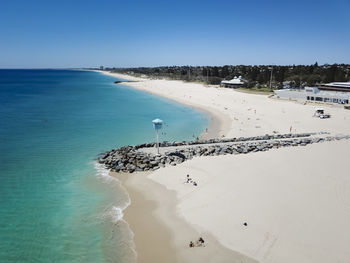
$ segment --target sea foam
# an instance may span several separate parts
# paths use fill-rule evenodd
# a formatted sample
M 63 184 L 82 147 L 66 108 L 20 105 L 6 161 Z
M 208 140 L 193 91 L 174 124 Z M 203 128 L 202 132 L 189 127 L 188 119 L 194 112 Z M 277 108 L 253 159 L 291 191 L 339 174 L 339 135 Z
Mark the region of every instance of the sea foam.
M 122 204 L 118 205 L 119 206 L 112 205 L 106 208 L 104 212 L 101 217 L 103 219 L 107 219 L 107 218 L 111 220 L 111 222 L 117 223 L 118 221 L 123 220 L 124 213 L 122 212 L 131 204 L 131 200 L 126 190 L 122 185 L 120 181 L 115 177 L 111 176 L 109 170 L 105 168 L 105 166 L 96 162 L 94 162 L 94 166 L 96 171 L 97 171 L 97 177 L 103 181 L 104 183 L 108 183 L 110 187 L 111 186 L 118 187 L 118 190 L 123 192 L 124 193 L 126 197 Z

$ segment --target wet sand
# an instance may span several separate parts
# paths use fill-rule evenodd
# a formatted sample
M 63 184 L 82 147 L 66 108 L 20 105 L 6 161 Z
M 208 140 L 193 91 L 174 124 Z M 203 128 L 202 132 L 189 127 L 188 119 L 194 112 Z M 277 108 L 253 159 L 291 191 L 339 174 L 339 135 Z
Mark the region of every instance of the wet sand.
M 194 227 L 178 215 L 177 210 L 178 200 L 174 191 L 170 191 L 163 186 L 147 178 L 150 173 L 121 174 L 113 173 L 111 174 L 117 177 L 121 181 L 128 192 L 131 200 L 131 204 L 125 211 L 124 218 L 128 223 L 134 234 L 134 239 L 136 247 L 138 262 L 143 263 L 165 262 L 169 263 L 182 262 L 194 263 L 199 262 L 230 262 L 255 263 L 256 261 L 222 246 L 210 233 L 197 231 Z M 198 247 L 190 248 L 189 245 L 190 240 L 194 242 L 203 236 L 205 242 L 203 247 Z

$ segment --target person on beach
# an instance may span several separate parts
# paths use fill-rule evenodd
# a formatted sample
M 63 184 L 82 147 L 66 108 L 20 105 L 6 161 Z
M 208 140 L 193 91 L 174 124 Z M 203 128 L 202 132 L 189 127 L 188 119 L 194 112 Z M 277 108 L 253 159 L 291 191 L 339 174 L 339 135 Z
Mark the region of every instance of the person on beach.
M 190 240 L 189 247 L 194 247 L 194 243 L 191 241 Z
M 196 247 L 200 247 L 205 246 L 204 244 L 204 240 L 201 236 L 196 242 Z

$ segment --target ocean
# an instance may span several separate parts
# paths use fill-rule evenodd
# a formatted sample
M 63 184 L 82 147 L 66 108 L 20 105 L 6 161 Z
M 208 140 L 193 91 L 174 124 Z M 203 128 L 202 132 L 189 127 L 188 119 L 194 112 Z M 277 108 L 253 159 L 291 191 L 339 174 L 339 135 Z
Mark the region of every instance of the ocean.
M 63 70 L 0 70 L 0 262 L 135 262 L 135 252 L 132 241 L 133 237 L 127 223 L 122 218 L 123 211 L 128 205 L 130 201 L 128 196 L 117 180 L 109 176 L 106 170 L 95 162 L 96 157 L 101 153 L 120 146 L 155 141 L 155 135 L 151 121 L 156 118 L 164 119 L 165 124 L 159 140 L 190 140 L 200 135 L 208 125 L 208 119 L 201 113 L 193 109 L 166 99 L 132 89 L 125 85 L 114 84 L 115 78 L 91 71 Z

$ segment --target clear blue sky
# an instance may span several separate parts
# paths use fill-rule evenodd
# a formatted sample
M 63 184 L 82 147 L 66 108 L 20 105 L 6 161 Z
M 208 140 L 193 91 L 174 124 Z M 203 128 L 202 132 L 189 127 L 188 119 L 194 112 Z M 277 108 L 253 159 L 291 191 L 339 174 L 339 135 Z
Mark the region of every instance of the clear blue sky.
M 311 1 L 311 0 L 279 1 L 227 1 L 219 0 L 205 1 L 178 0 L 170 1 L 133 1 L 101 0 L 97 1 L 81 0 L 60 1 L 48 0 L 0 0 L 0 68 L 81 67 L 99 66 L 99 65 L 120 67 L 137 66 L 181 65 L 268 64 L 310 64 L 316 61 L 320 64 L 329 63 L 350 63 L 350 0 Z

